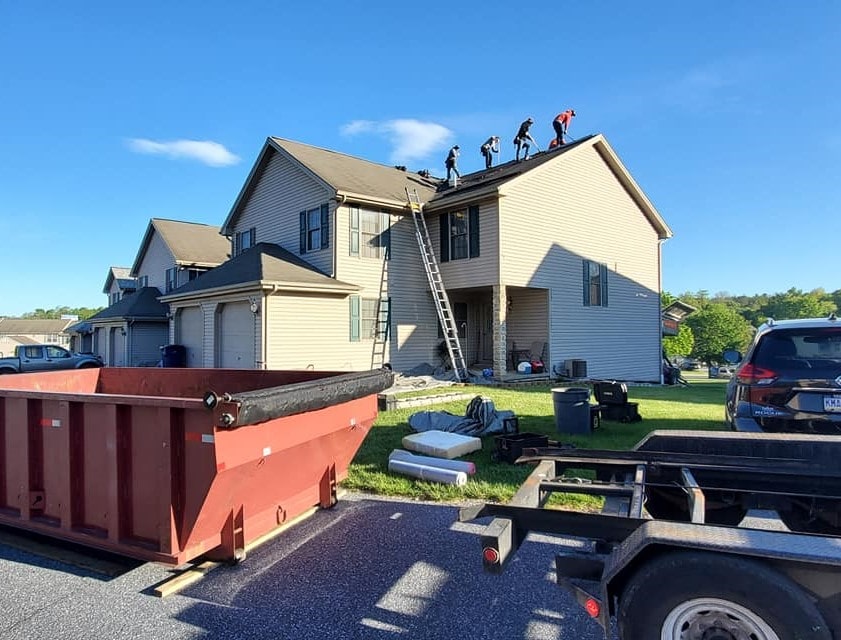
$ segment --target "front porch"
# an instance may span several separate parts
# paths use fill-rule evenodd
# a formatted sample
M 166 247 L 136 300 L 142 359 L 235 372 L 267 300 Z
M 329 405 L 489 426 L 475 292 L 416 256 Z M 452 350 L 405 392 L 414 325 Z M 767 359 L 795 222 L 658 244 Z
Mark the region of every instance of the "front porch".
M 497 285 L 492 287 L 448 290 L 448 295 L 458 329 L 461 348 L 470 372 L 481 377 L 486 369 L 493 370 L 493 379 L 497 381 L 550 380 L 553 370 L 550 355 L 549 328 L 549 290 L 543 289 Z M 520 362 L 543 362 L 543 371 L 532 373 L 517 371 Z

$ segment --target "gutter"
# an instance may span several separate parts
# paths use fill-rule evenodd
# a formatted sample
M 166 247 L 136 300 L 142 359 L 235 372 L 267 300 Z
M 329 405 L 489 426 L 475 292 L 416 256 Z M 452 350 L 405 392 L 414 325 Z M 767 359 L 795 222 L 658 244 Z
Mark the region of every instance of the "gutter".
M 383 206 L 404 209 L 408 206 L 407 202 L 383 198 L 379 198 L 341 190 L 336 190 L 336 198 L 341 200 L 342 205 L 348 200 L 362 204 L 368 204 L 376 206 Z

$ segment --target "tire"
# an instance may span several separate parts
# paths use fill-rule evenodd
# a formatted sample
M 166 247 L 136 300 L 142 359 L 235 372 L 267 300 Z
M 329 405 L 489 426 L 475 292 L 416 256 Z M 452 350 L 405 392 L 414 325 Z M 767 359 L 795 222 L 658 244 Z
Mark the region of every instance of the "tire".
M 645 564 L 630 578 L 620 596 L 617 617 L 619 636 L 622 640 L 704 640 L 708 638 L 727 640 L 831 640 L 832 636 L 823 618 L 808 594 L 788 577 L 760 562 L 730 555 L 691 551 L 681 551 L 664 554 Z

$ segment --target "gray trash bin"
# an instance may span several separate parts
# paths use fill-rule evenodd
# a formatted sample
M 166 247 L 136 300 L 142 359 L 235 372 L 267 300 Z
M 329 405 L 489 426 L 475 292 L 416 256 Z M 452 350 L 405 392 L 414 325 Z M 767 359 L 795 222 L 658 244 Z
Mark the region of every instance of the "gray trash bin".
M 591 434 L 591 428 L 589 398 L 591 389 L 584 387 L 570 387 L 568 388 L 553 388 L 552 391 L 556 428 L 559 433 L 578 434 Z

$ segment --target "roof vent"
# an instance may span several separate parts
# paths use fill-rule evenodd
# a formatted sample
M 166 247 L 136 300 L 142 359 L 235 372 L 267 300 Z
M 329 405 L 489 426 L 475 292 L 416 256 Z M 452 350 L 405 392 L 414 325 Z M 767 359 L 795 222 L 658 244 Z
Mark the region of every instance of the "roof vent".
M 775 323 L 774 319 L 770 317 L 768 317 L 766 321 L 766 324 L 769 326 L 773 326 Z

